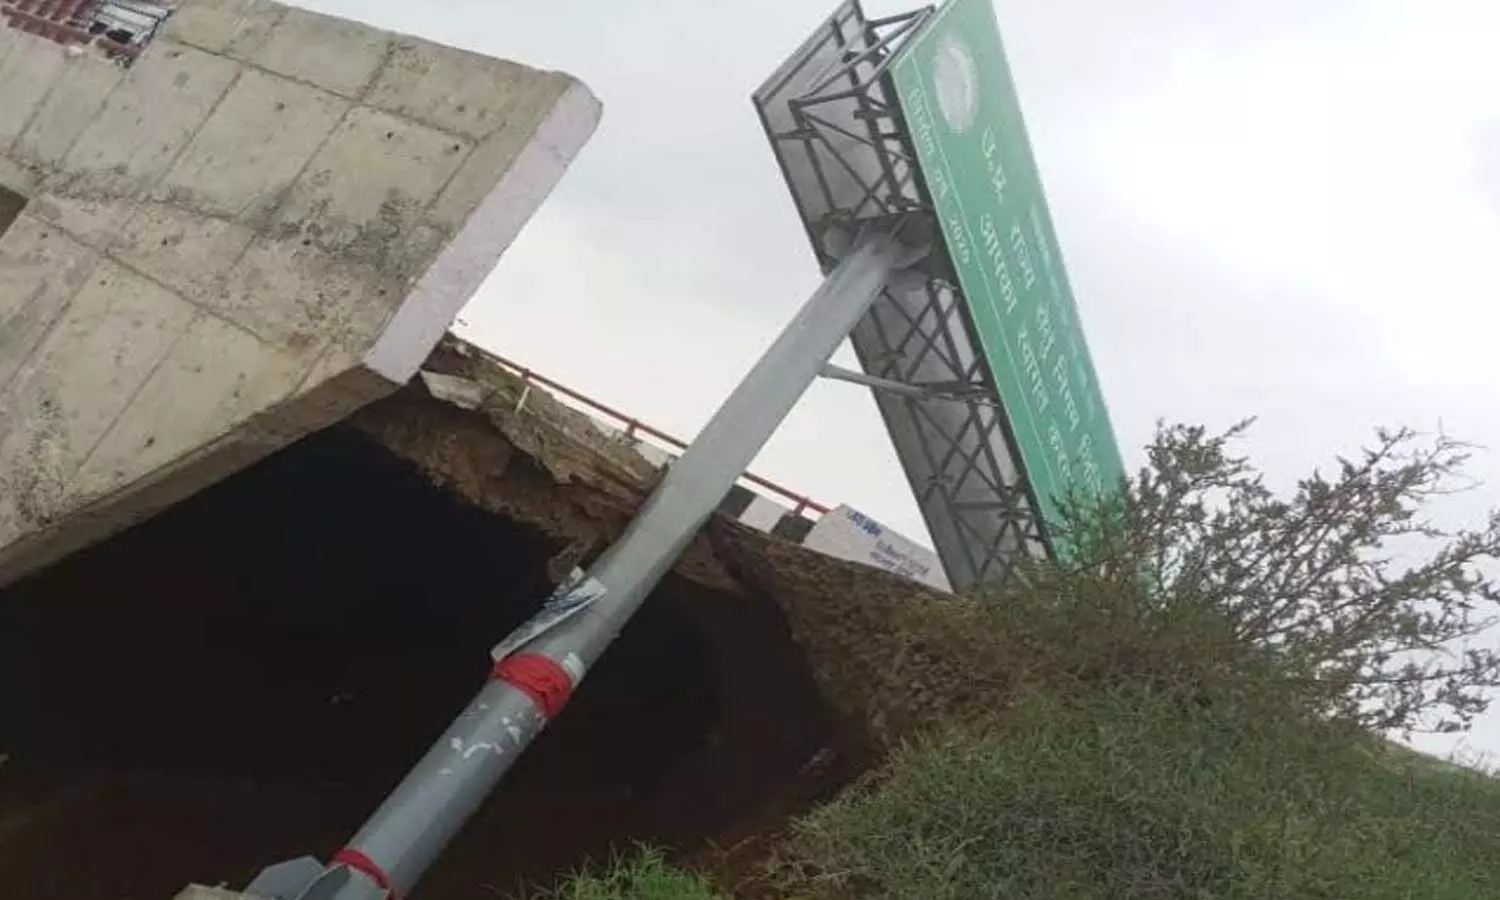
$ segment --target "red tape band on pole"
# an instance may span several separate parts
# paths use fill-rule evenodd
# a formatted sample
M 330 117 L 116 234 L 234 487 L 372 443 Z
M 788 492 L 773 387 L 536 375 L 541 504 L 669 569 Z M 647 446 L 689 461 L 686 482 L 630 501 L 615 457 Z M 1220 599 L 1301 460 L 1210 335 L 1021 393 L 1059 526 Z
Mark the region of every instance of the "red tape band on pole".
M 343 865 L 350 869 L 363 875 L 387 893 L 394 900 L 398 895 L 387 873 L 369 857 L 360 851 L 350 848 L 344 848 L 334 855 L 331 861 L 332 865 Z
M 548 720 L 553 719 L 559 714 L 570 698 L 574 688 L 572 677 L 560 664 L 545 656 L 537 654 L 517 654 L 503 659 L 495 665 L 492 676 L 524 692 L 539 706 Z

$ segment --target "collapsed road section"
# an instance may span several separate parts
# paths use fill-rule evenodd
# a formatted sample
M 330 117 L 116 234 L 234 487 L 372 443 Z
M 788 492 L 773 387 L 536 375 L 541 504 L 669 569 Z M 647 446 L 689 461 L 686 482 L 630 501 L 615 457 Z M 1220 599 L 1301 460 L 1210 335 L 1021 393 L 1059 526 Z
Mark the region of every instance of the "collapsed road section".
M 37 897 L 168 896 L 186 880 L 243 884 L 260 865 L 301 852 L 332 850 L 441 724 L 485 646 L 532 613 L 545 592 L 608 549 L 645 504 L 661 473 L 521 404 L 502 414 L 503 371 L 459 343 L 436 348 L 447 326 L 594 129 L 600 105 L 574 80 L 258 0 L 195 0 L 178 4 L 20 3 L 0 7 L 0 602 L 4 691 L 0 691 L 0 893 Z M 951 667 L 917 634 L 961 607 L 907 582 L 719 522 L 653 562 L 652 599 L 499 801 L 484 805 L 455 852 L 432 873 L 435 893 L 452 897 L 501 895 L 639 839 L 690 852 L 764 828 L 834 787 L 916 721 L 943 714 L 928 683 L 976 684 L 972 666 Z M 454 405 L 414 377 L 422 370 L 477 386 L 477 401 Z
M 559 578 L 621 532 L 658 476 L 655 467 L 540 391 L 521 404 L 522 383 L 474 349 L 449 339 L 425 367 L 476 386 L 475 405 L 434 399 L 422 380 L 140 524 L 0 592 L 0 782 L 0 895 L 85 900 L 172 896 L 187 882 L 243 884 L 268 860 L 337 847 L 428 743 L 483 673 L 485 653 Z M 456 900 L 503 897 L 641 841 L 704 856 L 767 833 L 867 768 L 886 745 L 987 690 L 981 656 L 950 652 L 965 631 L 959 602 L 888 573 L 826 557 L 725 518 L 701 534 L 563 714 L 428 875 L 426 893 Z

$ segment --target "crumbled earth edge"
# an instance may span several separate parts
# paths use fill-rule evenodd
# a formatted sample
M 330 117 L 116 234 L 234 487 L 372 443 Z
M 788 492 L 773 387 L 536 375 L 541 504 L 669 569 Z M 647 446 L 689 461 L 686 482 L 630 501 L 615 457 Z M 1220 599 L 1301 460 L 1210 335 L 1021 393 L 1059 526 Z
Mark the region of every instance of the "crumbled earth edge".
M 973 607 L 954 597 L 874 568 L 829 557 L 718 516 L 698 537 L 678 565 L 678 573 L 705 586 L 773 600 L 784 610 L 830 704 L 864 723 L 875 743 L 888 748 L 917 730 L 946 721 L 983 719 L 985 709 L 1005 692 L 1005 671 L 992 640 L 975 635 Z M 350 422 L 417 466 L 434 482 L 455 491 L 482 508 L 537 528 L 570 547 L 551 566 L 554 580 L 591 559 L 621 533 L 661 474 L 633 449 L 593 426 L 591 420 L 540 389 L 527 390 L 523 380 L 470 345 L 449 337 L 427 362 L 427 371 L 458 377 L 479 386 L 477 408 L 469 410 L 433 397 L 419 380 L 397 395 L 356 415 Z
M 717 516 L 678 562 L 677 573 L 704 586 L 779 605 L 831 708 L 860 731 L 873 768 L 889 749 L 913 733 L 949 721 L 980 722 L 1001 715 L 996 699 L 1006 695 L 1006 669 L 992 638 L 975 625 L 976 610 L 956 598 L 873 568 L 828 557 Z M 548 567 L 553 580 L 560 580 L 576 565 L 586 565 L 622 532 L 661 474 L 631 447 L 594 426 L 590 418 L 533 387 L 476 348 L 451 336 L 430 356 L 421 378 L 391 397 L 356 414 L 349 422 L 419 468 L 428 478 L 482 508 L 533 527 L 567 547 Z M 770 849 L 754 839 L 745 842 L 746 854 L 763 854 Z M 724 865 L 743 869 L 744 860 L 730 860 Z

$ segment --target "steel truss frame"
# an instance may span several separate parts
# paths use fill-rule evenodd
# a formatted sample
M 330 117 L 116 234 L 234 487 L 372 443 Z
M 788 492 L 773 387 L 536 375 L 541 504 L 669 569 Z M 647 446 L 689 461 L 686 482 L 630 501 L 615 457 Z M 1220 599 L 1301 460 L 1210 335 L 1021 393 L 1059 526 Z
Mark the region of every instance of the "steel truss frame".
M 902 45 L 920 30 L 935 11 L 930 7 L 886 18 L 868 19 L 858 0 L 846 0 L 754 95 L 754 101 L 824 273 L 839 263 L 839 244 L 829 238 L 862 221 L 910 213 L 923 222 L 937 251 L 919 268 L 921 276 L 892 284 L 850 335 L 864 373 L 894 385 L 888 390 L 874 384 L 876 400 L 954 590 L 1010 578 L 1019 559 L 1049 551 L 1032 487 L 1020 466 L 1008 422 L 940 232 L 889 73 Z

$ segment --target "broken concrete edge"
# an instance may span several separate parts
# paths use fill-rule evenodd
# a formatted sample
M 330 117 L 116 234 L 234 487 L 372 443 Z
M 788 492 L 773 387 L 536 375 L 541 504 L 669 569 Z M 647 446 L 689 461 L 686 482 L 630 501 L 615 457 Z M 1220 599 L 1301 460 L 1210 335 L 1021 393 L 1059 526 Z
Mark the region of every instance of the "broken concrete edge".
M 555 435 L 554 440 L 568 441 L 589 452 L 605 469 L 599 473 L 612 480 L 622 480 L 634 493 L 649 490 L 660 476 L 660 469 L 617 434 L 606 430 L 586 413 L 564 403 L 548 391 L 534 387 L 480 347 L 450 334 L 435 348 L 422 367 L 424 385 L 431 394 L 434 383 L 450 404 L 484 410 L 492 424 L 521 450 L 545 466 L 563 483 L 571 479 L 567 466 L 558 465 L 565 455 L 547 453 L 546 435 Z
M 85 506 L 8 546 L 0 547 L 0 574 L 0 588 L 31 572 L 36 571 L 161 512 L 201 490 L 248 467 L 306 435 L 338 423 L 344 416 L 343 409 L 351 404 L 364 405 L 368 397 L 389 395 L 390 389 L 365 370 L 356 368 L 323 384 L 319 388 L 274 411 L 277 415 L 261 414 L 246 425 L 158 469 L 119 491 L 95 498 Z
M 542 392 L 528 392 L 523 382 L 471 345 L 449 335 L 433 353 L 415 382 L 350 417 L 347 423 L 413 464 L 430 480 L 491 513 L 507 516 L 537 529 L 562 548 L 547 568 L 554 582 L 560 582 L 578 565 L 600 552 L 609 536 L 621 532 L 662 473 L 633 450 L 595 428 L 591 419 Z M 730 590 L 733 585 L 700 554 L 691 554 L 683 567 L 700 583 Z
M 758 488 L 767 482 L 748 477 L 739 481 L 716 507 L 726 517 L 827 555 L 880 568 L 951 593 L 937 557 L 931 550 L 843 504 L 812 516 L 804 505 L 791 506 Z M 597 415 L 602 408 L 580 395 L 536 377 L 528 370 L 502 358 L 486 356 L 487 366 L 498 366 L 511 375 L 512 383 L 502 387 L 508 403 L 542 402 L 554 405 L 548 421 L 577 423 L 568 429 L 569 436 L 592 444 L 628 465 L 640 456 L 656 471 L 664 471 L 675 457 Z M 478 410 L 499 387 L 437 371 L 429 365 L 418 372 L 423 384 L 432 396 L 467 410 Z M 451 338 L 450 345 L 462 355 L 472 355 L 478 348 L 462 349 L 462 339 Z M 796 495 L 781 490 L 774 492 L 784 498 Z

